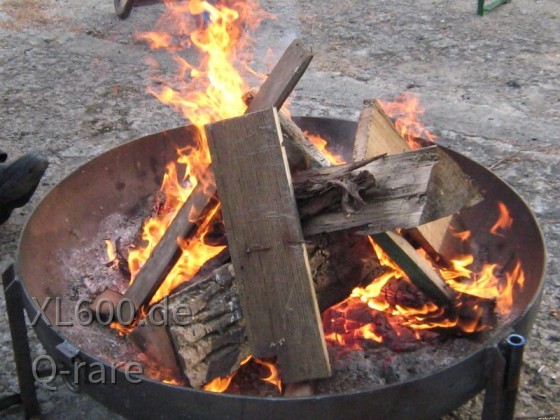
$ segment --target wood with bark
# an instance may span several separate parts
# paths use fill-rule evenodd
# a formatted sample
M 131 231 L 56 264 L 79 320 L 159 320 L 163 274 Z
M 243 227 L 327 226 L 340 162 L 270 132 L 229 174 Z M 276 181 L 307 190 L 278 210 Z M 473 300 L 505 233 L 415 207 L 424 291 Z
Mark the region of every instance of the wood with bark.
M 169 327 L 175 348 L 186 375 L 193 387 L 199 388 L 215 378 L 229 375 L 238 369 L 241 361 L 251 353 L 246 337 L 245 322 L 239 299 L 238 283 L 231 264 L 227 264 L 214 270 L 208 275 L 195 283 L 187 283 L 177 292 L 169 296 Z M 367 237 L 357 235 L 352 231 L 343 231 L 314 237 L 315 241 L 307 245 L 315 292 L 320 312 L 346 298 L 354 287 L 365 284 L 378 275 L 381 269 Z
M 282 143 L 280 124 L 276 108 L 206 125 L 206 133 L 212 158 L 232 262 L 240 281 L 240 294 L 252 355 L 259 358 L 277 356 L 283 382 L 290 383 L 329 377 L 331 371 L 311 274 L 286 156 Z
M 306 237 L 314 234 L 362 226 L 363 234 L 371 234 L 383 232 L 399 227 L 403 228 L 416 226 L 448 215 L 455 207 L 468 205 L 473 197 L 446 194 L 439 188 L 433 187 L 443 185 L 442 173 L 435 169 L 440 165 L 446 165 L 451 158 L 436 145 L 401 154 L 380 157 L 360 162 L 303 172 L 294 176 L 294 185 L 303 222 L 303 229 Z M 329 207 L 330 198 L 338 203 L 338 207 Z M 308 192 L 303 194 L 301 186 L 308 186 Z M 303 195 L 309 196 L 309 202 L 305 202 Z M 308 216 L 316 211 L 312 218 Z M 370 175 L 375 180 L 373 184 Z
M 457 202 L 463 201 L 468 195 L 471 199 L 462 206 L 451 205 L 448 209 L 450 215 L 407 230 L 405 235 L 411 238 L 420 246 L 436 261 L 444 265 L 448 265 L 451 258 L 462 253 L 461 242 L 453 238 L 450 226 L 461 226 L 460 218 L 451 215 L 464 207 L 474 205 L 481 199 L 476 188 L 468 177 L 464 175 L 457 163 L 453 159 L 449 159 L 438 166 L 436 174 L 441 181 L 433 183 L 433 192 L 441 194 L 447 194 L 451 199 L 446 202 L 452 204 L 454 195 L 458 198 Z M 398 132 L 393 122 L 386 114 L 378 101 L 373 101 L 373 104 L 362 111 L 360 120 L 367 120 L 368 130 L 358 130 L 354 150 L 354 158 L 358 160 L 386 153 L 391 154 L 400 153 L 412 149 Z
M 429 194 L 441 198 L 427 205 L 426 214 L 430 216 L 432 220 L 441 218 L 443 213 L 451 214 L 466 206 L 472 205 L 480 200 L 480 195 L 469 179 L 455 162 L 444 151 L 440 152 L 449 158 L 441 160 L 433 172 Z M 449 303 L 455 295 L 436 271 L 422 260 L 412 246 L 398 235 L 387 233 L 374 234 L 375 239 L 383 247 L 385 251 L 421 290 L 440 303 Z M 354 154 L 355 158 L 373 157 L 385 153 L 399 153 L 410 148 L 405 140 L 400 136 L 391 120 L 385 113 L 378 102 L 374 101 L 372 106 L 363 111 L 361 116 L 362 124 L 362 129 L 357 131 L 357 136 L 354 148 Z M 429 229 L 425 232 L 434 233 L 437 229 L 441 235 L 441 228 L 447 231 L 448 221 L 437 221 L 433 229 Z M 416 237 L 427 241 L 420 230 L 416 230 Z M 368 123 L 369 129 L 364 128 Z M 426 219 L 423 223 L 430 221 Z
M 246 334 L 239 297 L 237 284 L 234 280 L 233 266 L 228 264 L 213 270 L 206 279 L 194 284 L 188 284 L 185 288 L 169 297 L 169 328 L 177 354 L 181 361 L 185 375 L 193 387 L 200 388 L 215 378 L 227 376 L 239 368 L 241 361 L 251 354 Z

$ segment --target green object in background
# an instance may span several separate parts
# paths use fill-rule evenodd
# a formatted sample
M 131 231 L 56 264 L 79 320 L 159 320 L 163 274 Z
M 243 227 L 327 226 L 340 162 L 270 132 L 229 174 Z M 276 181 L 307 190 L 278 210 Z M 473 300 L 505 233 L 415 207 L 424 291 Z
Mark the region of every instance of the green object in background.
M 485 5 L 485 0 L 478 0 L 478 9 L 477 11 L 478 15 L 483 16 L 494 9 L 498 6 L 505 3 L 508 3 L 512 0 L 495 0 Z

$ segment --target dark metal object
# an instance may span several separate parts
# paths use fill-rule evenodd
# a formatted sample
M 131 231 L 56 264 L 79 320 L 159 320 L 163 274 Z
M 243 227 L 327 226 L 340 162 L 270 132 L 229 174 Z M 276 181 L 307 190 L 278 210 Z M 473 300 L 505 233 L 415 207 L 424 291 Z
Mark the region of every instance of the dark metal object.
M 115 10 L 118 17 L 122 19 L 126 19 L 130 14 L 133 8 L 137 7 L 154 5 L 164 3 L 165 1 L 169 2 L 184 1 L 186 0 L 114 0 Z
M 478 15 L 483 16 L 494 9 L 500 5 L 507 3 L 508 3 L 512 0 L 496 0 L 489 2 L 491 3 L 485 4 L 487 0 L 478 0 L 478 4 L 477 11 Z
M 289 418 L 370 418 L 374 415 L 380 418 L 438 418 L 464 403 L 486 387 L 490 381 L 487 377 L 488 349 L 482 347 L 448 367 L 408 381 L 365 391 L 298 398 L 262 398 L 233 395 L 215 394 L 183 387 L 176 387 L 146 378 L 136 385 L 128 381 L 123 370 L 117 370 L 115 383 L 82 383 L 82 390 L 117 413 L 136 418 L 165 418 L 180 415 L 186 418 Z M 45 198 L 29 220 L 21 237 L 18 254 L 18 272 L 24 287 L 26 309 L 32 319 L 38 311 L 30 299 L 34 296 L 41 303 L 48 297 L 64 296 L 71 285 L 66 282 L 63 267 L 56 263 L 56 254 L 88 242 L 97 234 L 99 222 L 115 211 L 133 213 L 141 201 L 158 189 L 167 162 L 176 158 L 176 147 L 194 143 L 197 133 L 191 125 L 144 137 L 109 151 L 83 166 L 55 187 Z M 520 259 L 526 276 L 525 288 L 516 294 L 510 321 L 492 335 L 501 340 L 513 330 L 526 335 L 536 316 L 543 286 L 545 255 L 542 235 L 529 208 L 515 192 L 495 175 L 478 164 L 455 152 L 445 149 L 469 176 L 484 188 L 485 201 L 461 213 L 467 228 L 471 228 L 475 237 L 487 245 L 490 254 L 509 260 L 512 252 Z M 345 159 L 351 159 L 352 142 L 356 129 L 355 122 L 318 118 L 293 118 L 305 130 L 322 135 Z M 52 327 L 41 317 L 34 329 L 49 354 L 56 355 L 56 346 L 65 340 L 74 327 Z M 505 238 L 484 236 L 494 221 L 491 215 L 497 201 L 505 202 L 515 222 Z M 72 343 L 80 350 L 79 359 L 88 364 L 102 362 L 108 376 L 111 369 L 102 351 L 85 340 Z M 55 320 L 54 304 L 45 311 L 51 321 Z
M 3 273 L 2 278 L 7 311 L 17 373 L 20 390 L 19 399 L 24 404 L 24 411 L 26 418 L 34 417 L 40 415 L 40 408 L 35 389 L 31 357 L 24 314 L 21 288 L 21 284 L 15 277 L 14 267 L 12 263 Z M 15 403 L 18 398 L 12 395 L 11 402 Z
M 512 334 L 508 336 L 503 345 L 503 351 L 506 362 L 503 403 L 502 420 L 510 420 L 514 418 L 514 413 L 519 384 L 524 348 L 526 340 L 522 335 L 516 334 Z
M 122 19 L 126 19 L 130 14 L 134 6 L 135 0 L 114 0 L 114 4 L 116 13 L 118 17 Z
M 494 420 L 499 419 L 502 411 L 503 401 L 503 395 L 504 379 L 506 362 L 502 353 L 497 346 L 491 346 L 487 348 L 486 357 L 486 371 L 488 376 L 485 391 L 485 395 L 482 416 L 482 420 Z

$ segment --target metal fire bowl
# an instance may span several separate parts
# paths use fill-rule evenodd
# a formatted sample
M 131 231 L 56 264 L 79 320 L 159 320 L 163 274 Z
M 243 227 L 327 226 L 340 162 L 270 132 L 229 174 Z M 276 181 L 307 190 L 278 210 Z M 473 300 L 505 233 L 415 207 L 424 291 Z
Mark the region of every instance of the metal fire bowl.
M 480 243 L 486 243 L 486 254 L 507 264 L 513 253 L 520 259 L 526 275 L 526 283 L 522 292 L 517 293 L 511 319 L 494 332 L 490 341 L 450 366 L 411 380 L 365 391 L 299 398 L 265 398 L 218 394 L 170 385 L 144 378 L 138 385 L 127 382 L 124 372 L 118 370 L 115 383 L 99 384 L 81 383 L 81 389 L 116 413 L 136 418 L 278 418 L 404 418 L 437 418 L 463 404 L 484 388 L 488 371 L 487 349 L 513 331 L 527 335 L 535 317 L 542 292 L 545 261 L 545 251 L 542 235 L 533 215 L 522 199 L 504 182 L 484 167 L 457 153 L 445 149 L 481 187 L 485 200 L 476 206 L 462 212 L 462 218 Z M 159 187 L 166 163 L 176 158 L 176 148 L 193 142 L 194 127 L 186 126 L 137 139 L 107 152 L 81 167 L 55 187 L 43 200 L 30 218 L 21 237 L 18 253 L 18 276 L 23 285 L 26 310 L 32 320 L 38 311 L 31 301 L 32 296 L 42 302 L 48 297 L 65 296 L 66 285 L 61 274 L 63 269 L 54 257 L 57 250 L 68 250 L 90 242 L 97 232 L 100 221 L 115 211 L 132 214 L 140 202 Z M 78 347 L 79 355 L 62 354 L 56 347 L 65 340 L 65 330 L 72 327 L 50 327 L 42 317 L 34 327 L 47 352 L 66 366 L 77 359 L 97 367 L 102 363 L 110 379 L 110 366 L 102 360 L 99 350 L 86 343 Z M 295 121 L 305 130 L 322 135 L 349 160 L 357 123 L 342 120 L 295 117 Z M 506 204 L 514 220 L 513 226 L 504 239 L 486 233 L 497 218 L 497 199 Z M 51 310 L 47 315 L 53 321 L 54 315 Z

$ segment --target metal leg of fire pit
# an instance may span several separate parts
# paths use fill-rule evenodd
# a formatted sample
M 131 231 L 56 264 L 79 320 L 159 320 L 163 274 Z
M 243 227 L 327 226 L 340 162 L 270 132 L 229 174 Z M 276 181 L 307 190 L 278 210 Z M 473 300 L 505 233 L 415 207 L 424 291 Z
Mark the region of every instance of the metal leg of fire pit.
M 25 415 L 28 418 L 40 415 L 40 406 L 38 402 L 35 387 L 30 350 L 27 333 L 22 296 L 21 283 L 15 277 L 14 267 L 12 263 L 4 272 L 2 276 L 4 292 L 7 310 L 9 324 L 20 391 L 19 396 L 10 396 L 14 404 L 20 401 L 23 403 Z
M 498 6 L 505 3 L 508 3 L 512 0 L 494 0 L 487 4 L 485 4 L 485 0 L 478 0 L 478 6 L 477 11 L 478 15 L 483 16 L 494 9 Z
M 518 389 L 521 370 L 524 346 L 526 342 L 525 338 L 518 334 L 510 334 L 503 343 L 498 346 L 488 348 L 486 368 L 489 373 L 486 388 L 482 416 L 482 420 L 492 420 L 496 419 L 505 420 L 512 420 L 514 417 L 514 412 Z
M 514 415 L 515 406 L 518 390 L 523 358 L 524 347 L 526 343 L 526 339 L 522 336 L 518 334 L 510 334 L 503 345 L 503 350 L 506 362 L 506 368 L 504 380 L 504 390 L 503 401 L 502 420 L 508 420 L 513 419 Z

